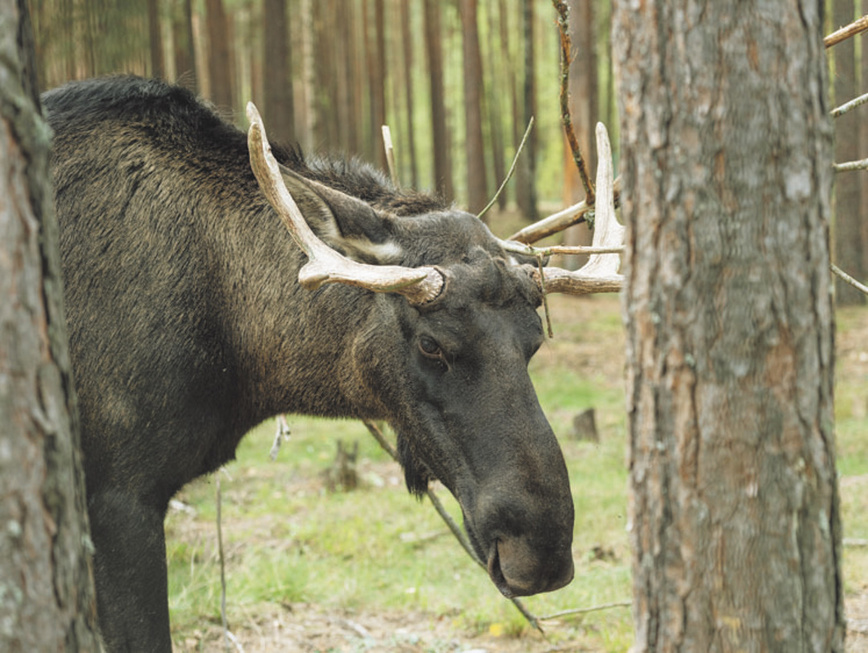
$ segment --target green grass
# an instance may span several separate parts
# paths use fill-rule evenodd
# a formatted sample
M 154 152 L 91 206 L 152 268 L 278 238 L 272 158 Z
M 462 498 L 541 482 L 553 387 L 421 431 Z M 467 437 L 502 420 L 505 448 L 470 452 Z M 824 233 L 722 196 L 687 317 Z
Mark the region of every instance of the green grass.
M 292 439 L 283 444 L 276 462 L 269 459 L 275 424 L 266 422 L 248 435 L 238 449 L 238 460 L 218 475 L 222 486 L 222 517 L 230 620 L 302 601 L 329 608 L 377 611 L 421 610 L 469 632 L 497 631 L 512 636 L 528 630 L 524 619 L 459 547 L 428 503 L 413 499 L 403 488 L 403 475 L 358 422 L 291 418 Z M 617 300 L 611 298 L 578 306 L 591 309 L 579 325 L 574 304 L 554 305 L 556 339 L 547 343 L 530 367 L 540 400 L 562 444 L 570 473 L 576 512 L 574 537 L 575 581 L 558 592 L 524 599 L 527 606 L 538 617 L 566 609 L 631 599 L 630 552 L 626 530 L 627 506 L 626 434 L 623 388 L 623 337 Z M 181 639 L 204 622 L 219 621 L 220 585 L 215 526 L 215 480 L 213 476 L 186 487 L 178 498 L 196 509 L 196 517 L 172 511 L 166 523 L 173 636 Z M 837 380 L 837 446 L 845 537 L 868 538 L 868 481 L 868 459 L 866 374 Z M 630 609 L 618 608 L 562 619 L 547 628 L 550 646 L 579 639 L 588 650 L 625 651 L 633 641 Z M 349 493 L 326 493 L 320 474 L 334 459 L 336 439 L 358 442 L 363 488 Z M 868 556 L 863 549 L 844 551 L 845 593 L 868 587 Z M 597 445 L 573 440 L 570 435 L 573 414 L 594 406 L 601 440 Z M 845 313 L 838 331 L 868 326 L 868 313 Z M 437 492 L 458 522 L 461 514 L 447 490 Z

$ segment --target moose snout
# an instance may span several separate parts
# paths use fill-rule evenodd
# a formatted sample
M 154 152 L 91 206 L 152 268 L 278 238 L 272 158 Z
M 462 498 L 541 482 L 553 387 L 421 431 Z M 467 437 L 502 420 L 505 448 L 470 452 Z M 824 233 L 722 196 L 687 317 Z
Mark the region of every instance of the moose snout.
M 481 493 L 475 503 L 476 510 L 465 513 L 465 522 L 478 554 L 486 563 L 490 579 L 505 597 L 525 596 L 556 590 L 568 584 L 574 577 L 574 565 L 572 555 L 573 506 L 567 480 L 565 491 L 541 496 L 533 493 L 510 497 L 501 489 L 490 489 Z
M 574 565 L 570 546 L 562 547 L 557 550 L 546 550 L 540 551 L 528 537 L 509 537 L 497 540 L 492 544 L 487 563 L 488 571 L 491 579 L 504 596 L 508 598 L 519 596 L 527 596 L 559 589 L 570 583 L 574 575 Z

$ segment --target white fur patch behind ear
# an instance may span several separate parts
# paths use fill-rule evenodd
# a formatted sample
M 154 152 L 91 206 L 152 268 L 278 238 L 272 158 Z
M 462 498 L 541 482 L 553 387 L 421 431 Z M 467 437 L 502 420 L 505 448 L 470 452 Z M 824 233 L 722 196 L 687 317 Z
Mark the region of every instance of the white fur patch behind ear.
M 330 241 L 341 247 L 347 255 L 355 259 L 366 262 L 375 262 L 382 265 L 391 265 L 400 263 L 404 255 L 403 249 L 393 241 L 387 241 L 380 243 L 375 243 L 364 238 L 352 237 L 342 237 L 337 235 Z

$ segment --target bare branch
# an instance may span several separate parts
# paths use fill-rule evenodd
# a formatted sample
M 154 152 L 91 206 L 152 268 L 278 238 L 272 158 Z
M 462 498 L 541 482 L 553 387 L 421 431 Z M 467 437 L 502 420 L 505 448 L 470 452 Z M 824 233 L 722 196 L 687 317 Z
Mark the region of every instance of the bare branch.
M 833 169 L 837 172 L 848 172 L 868 169 L 868 159 L 863 159 L 861 160 L 853 161 L 842 163 L 833 163 Z
M 534 123 L 534 117 L 531 116 L 523 136 L 514 156 L 511 166 L 499 188 L 490 201 L 477 216 L 480 220 L 484 214 L 492 207 L 499 197 L 516 169 L 517 162 L 526 142 Z
M 290 232 L 296 243 L 308 257 L 309 261 L 299 270 L 299 282 L 304 288 L 315 289 L 326 283 L 342 283 L 367 289 L 371 291 L 402 294 L 413 304 L 422 304 L 432 300 L 440 294 L 445 283 L 445 276 L 435 267 L 410 268 L 395 266 L 362 264 L 346 257 L 329 247 L 316 236 L 307 223 L 283 181 L 278 163 L 271 152 L 262 120 L 254 104 L 250 102 L 247 106 L 247 114 L 250 124 L 248 135 L 248 144 L 252 168 L 263 192 Z
M 573 128 L 569 104 L 569 69 L 572 58 L 571 52 L 572 46 L 569 31 L 569 6 L 565 0 L 551 0 L 558 14 L 558 23 L 561 49 L 560 98 L 561 119 L 572 154 L 586 193 L 585 203 L 590 206 L 594 205 L 596 196 L 589 174 L 586 163 Z
M 868 288 L 851 276 L 846 273 L 834 264 L 830 264 L 830 268 L 832 272 L 847 283 L 854 287 L 864 294 L 868 295 Z
M 865 15 L 850 24 L 835 31 L 824 38 L 824 45 L 827 49 L 847 39 L 868 29 L 868 15 Z
M 632 607 L 632 601 L 620 601 L 622 602 L 617 602 L 602 604 L 585 608 L 568 609 L 537 618 L 541 621 L 555 619 L 564 616 L 587 613 L 602 610 L 621 607 Z
M 549 267 L 534 273 L 544 293 L 558 292 L 578 295 L 601 292 L 619 292 L 623 284 L 623 277 L 618 272 L 620 257 L 615 253 L 593 254 L 587 264 L 575 272 L 558 268 Z M 624 229 L 615 218 L 613 168 L 610 145 L 606 128 L 602 123 L 598 123 L 596 132 L 598 153 L 597 186 L 600 200 L 597 204 L 593 244 L 597 248 L 614 249 L 623 245 Z
M 524 243 L 533 243 L 559 232 L 584 220 L 587 212 L 594 210 L 594 205 L 589 206 L 584 200 L 564 209 L 522 229 L 509 237 L 509 240 Z M 615 205 L 619 202 L 621 182 L 620 176 L 614 180 L 613 191 Z
M 868 92 L 836 108 L 831 111 L 831 117 L 836 118 L 861 105 L 868 101 Z

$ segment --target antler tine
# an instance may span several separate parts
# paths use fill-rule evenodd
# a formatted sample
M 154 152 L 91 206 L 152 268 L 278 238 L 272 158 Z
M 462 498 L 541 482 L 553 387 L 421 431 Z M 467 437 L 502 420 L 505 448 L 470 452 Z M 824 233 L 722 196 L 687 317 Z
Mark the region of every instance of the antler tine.
M 577 295 L 602 292 L 619 292 L 623 284 L 623 276 L 618 273 L 620 258 L 617 253 L 591 254 L 588 262 L 579 271 L 571 271 L 558 268 L 547 267 L 543 269 L 543 280 L 539 279 L 540 271 L 535 272 L 537 280 L 547 293 L 557 292 Z M 597 174 L 596 215 L 592 246 L 598 248 L 618 248 L 623 245 L 624 227 L 618 223 L 615 214 L 613 187 L 614 180 L 611 148 L 606 128 L 602 123 L 598 123 L 596 129 L 598 160 Z
M 248 145 L 252 169 L 263 192 L 290 232 L 291 236 L 309 259 L 299 272 L 299 282 L 304 288 L 315 289 L 326 283 L 342 283 L 359 287 L 375 292 L 395 293 L 403 295 L 413 304 L 421 304 L 434 300 L 441 292 L 445 282 L 444 274 L 433 267 L 410 268 L 390 265 L 370 265 L 357 262 L 342 255 L 320 240 L 311 229 L 283 181 L 278 164 L 271 151 L 260 114 L 253 103 L 249 102 L 247 106 L 247 116 L 250 122 L 248 134 Z

